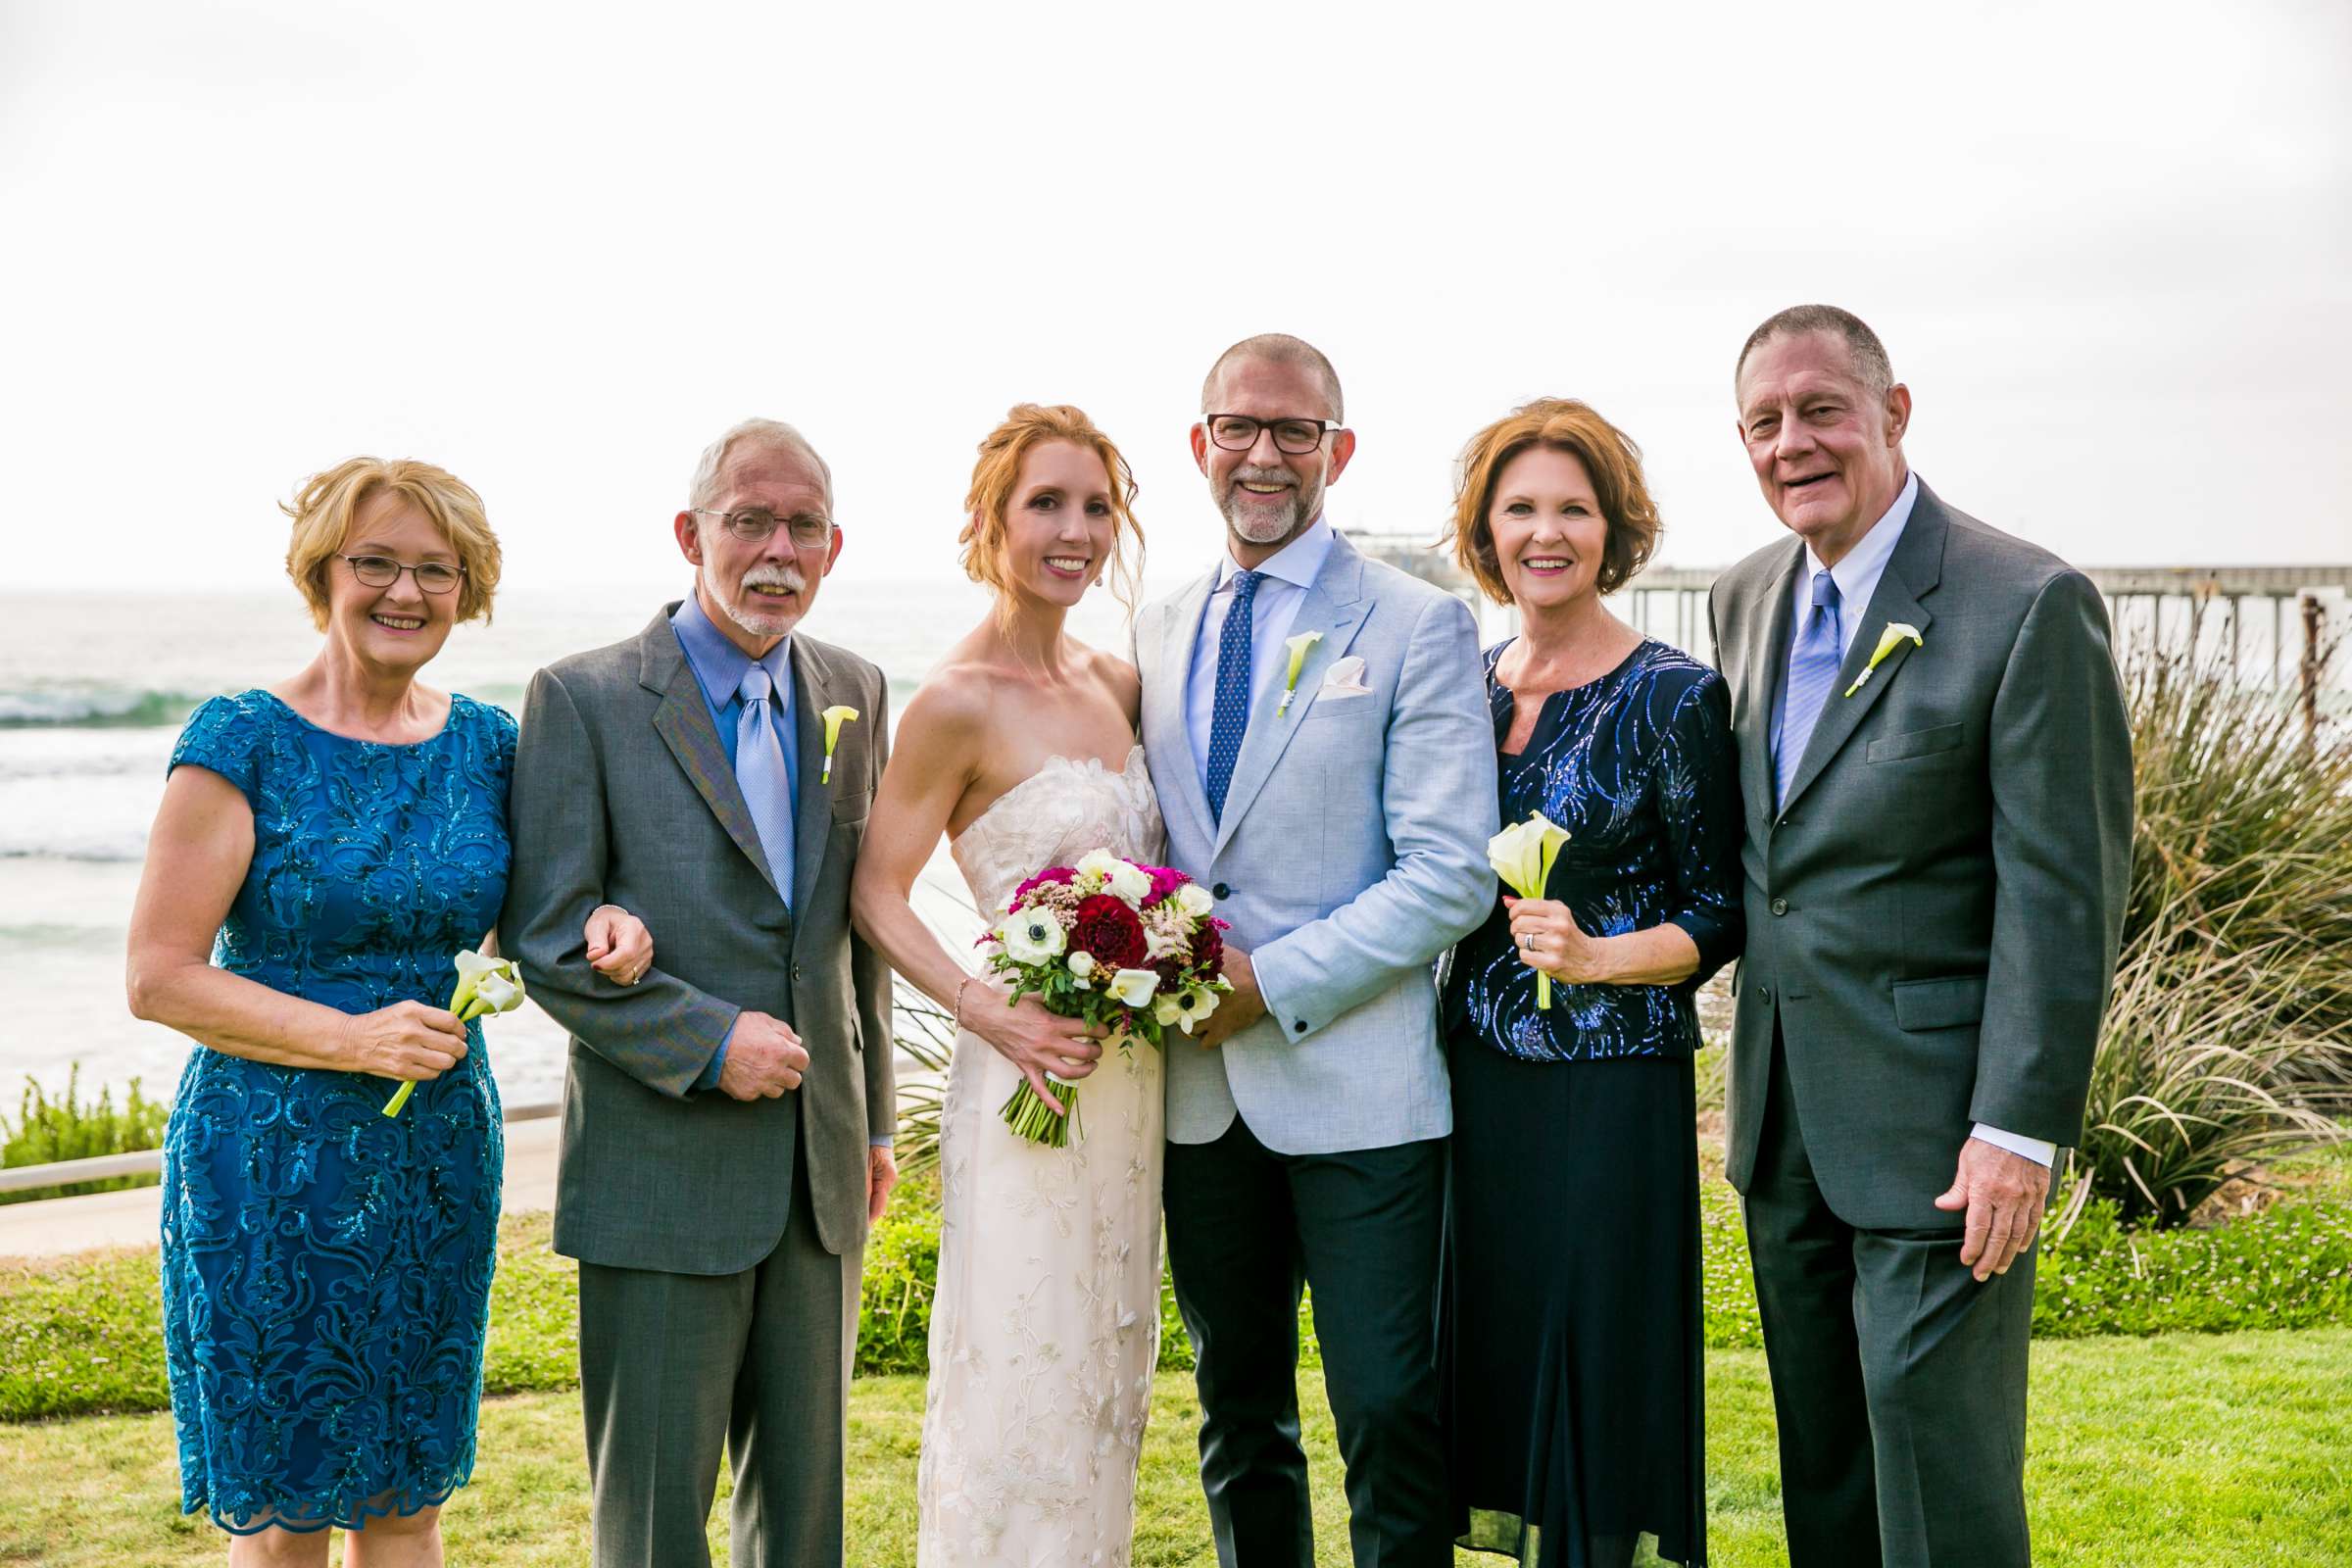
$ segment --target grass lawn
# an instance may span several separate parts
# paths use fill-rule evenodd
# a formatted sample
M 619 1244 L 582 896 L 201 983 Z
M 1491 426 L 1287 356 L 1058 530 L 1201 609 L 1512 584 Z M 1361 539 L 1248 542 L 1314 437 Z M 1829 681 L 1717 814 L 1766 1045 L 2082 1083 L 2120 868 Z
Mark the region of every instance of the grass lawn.
M 2038 1563 L 2085 1568 L 2201 1568 L 2221 1564 L 2352 1562 L 2352 1443 L 2342 1430 L 2352 1399 L 2352 1329 L 2045 1342 L 2036 1345 L 2029 1482 Z M 144 1414 L 0 1427 L 0 1561 L 113 1568 L 220 1561 L 223 1539 L 205 1522 L 180 1517 L 170 1417 Z M 452 1563 L 500 1568 L 584 1560 L 588 1518 L 577 1396 L 543 1392 L 485 1403 L 478 1474 L 446 1514 Z M 1711 1547 L 1719 1568 L 1783 1564 L 1772 1415 L 1761 1353 L 1729 1348 L 1708 1354 Z M 851 1414 L 850 1561 L 860 1566 L 912 1564 L 913 1489 L 922 1394 L 920 1379 L 889 1376 L 857 1383 Z M 1188 1374 L 1162 1373 L 1143 1466 L 1136 1564 L 1213 1564 L 1191 1446 L 1198 1413 Z M 1316 1492 L 1318 1563 L 1348 1562 L 1340 1474 L 1318 1378 L 1304 1374 Z M 724 1507 L 714 1511 L 713 1556 L 726 1561 Z M 1501 1562 L 1462 1553 L 1462 1564 Z

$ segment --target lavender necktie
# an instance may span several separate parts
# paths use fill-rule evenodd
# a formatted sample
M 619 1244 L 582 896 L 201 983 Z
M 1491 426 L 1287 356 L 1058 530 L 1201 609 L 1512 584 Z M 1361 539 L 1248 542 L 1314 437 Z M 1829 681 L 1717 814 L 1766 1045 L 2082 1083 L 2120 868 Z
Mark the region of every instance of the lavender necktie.
M 1785 802 L 1812 733 L 1843 662 L 1839 592 L 1831 572 L 1825 568 L 1812 578 L 1812 608 L 1790 655 L 1785 698 L 1775 748 L 1776 807 Z
M 788 771 L 771 713 L 772 681 L 764 667 L 755 662 L 746 672 L 737 690 L 743 706 L 738 720 L 735 771 L 738 785 L 749 808 L 776 889 L 789 908 L 792 898 L 795 850 L 794 835 L 795 806 Z

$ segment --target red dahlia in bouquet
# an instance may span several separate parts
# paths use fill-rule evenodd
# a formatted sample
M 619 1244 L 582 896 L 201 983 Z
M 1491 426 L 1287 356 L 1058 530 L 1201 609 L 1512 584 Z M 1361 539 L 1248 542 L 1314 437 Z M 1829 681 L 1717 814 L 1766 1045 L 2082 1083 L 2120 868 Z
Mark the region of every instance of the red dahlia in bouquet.
M 1143 865 L 1098 849 L 1072 866 L 1049 867 L 1020 884 L 1001 924 L 981 938 L 988 972 L 1011 980 L 1010 1004 L 1034 993 L 1052 1013 L 1103 1026 L 1122 1051 L 1138 1038 L 1157 1047 L 1171 1025 L 1187 1035 L 1212 1012 L 1231 986 L 1221 978 L 1224 922 L 1211 914 L 1211 897 L 1179 870 Z M 1067 1146 L 1078 1087 L 1050 1078 L 1060 1113 L 1044 1102 L 1025 1078 L 1002 1109 L 1003 1120 L 1020 1137 L 1052 1147 Z

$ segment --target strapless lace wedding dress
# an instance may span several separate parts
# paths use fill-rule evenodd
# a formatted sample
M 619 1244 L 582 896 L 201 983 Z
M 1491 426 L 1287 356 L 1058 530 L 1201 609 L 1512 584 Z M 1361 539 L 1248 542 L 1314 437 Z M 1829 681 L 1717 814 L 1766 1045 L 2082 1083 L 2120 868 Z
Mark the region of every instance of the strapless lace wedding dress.
M 965 1031 L 956 1040 L 942 1109 L 943 1218 L 918 1480 L 919 1568 L 964 1568 L 968 1565 L 1128 1565 L 1134 1490 L 1157 1351 L 1163 1065 L 1152 1045 L 1108 1050 L 1080 1088 L 1080 1123 L 1069 1147 L 1055 1151 L 1016 1138 L 998 1114 L 1022 1078 L 988 1043 Z M 950 845 L 979 910 L 993 919 L 1026 877 L 1099 848 L 1152 864 L 1162 856 L 1164 828 L 1139 746 L 1118 769 L 1056 758 L 995 802 Z

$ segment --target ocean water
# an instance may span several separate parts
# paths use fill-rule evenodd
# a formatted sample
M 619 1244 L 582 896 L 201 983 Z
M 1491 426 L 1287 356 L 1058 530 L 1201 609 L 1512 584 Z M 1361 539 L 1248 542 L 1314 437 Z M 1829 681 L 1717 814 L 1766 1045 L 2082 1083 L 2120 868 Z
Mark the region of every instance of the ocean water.
M 314 657 L 318 636 L 290 591 L 147 600 L 118 597 L 0 595 L 0 1119 L 13 1119 L 25 1077 L 57 1090 L 77 1063 L 84 1089 L 140 1080 L 149 1096 L 169 1096 L 190 1049 L 184 1036 L 129 1016 L 122 995 L 126 925 L 170 752 L 187 713 L 208 696 L 280 681 Z M 569 653 L 635 636 L 671 592 L 503 597 L 491 627 L 461 627 L 425 675 L 430 683 L 517 710 L 532 671 Z M 988 612 L 984 594 L 964 582 L 833 580 L 822 590 L 806 628 L 873 660 L 891 680 L 894 713 L 945 649 Z M 487 1043 L 503 1094 L 512 1104 L 553 1101 L 561 1092 L 564 1032 L 532 1005 L 493 1025 Z M 917 904 L 951 942 L 966 946 L 978 927 L 944 849 L 927 870 Z M 1125 646 L 1124 615 L 1107 596 L 1094 595 L 1072 617 L 1073 632 L 1102 646 Z

